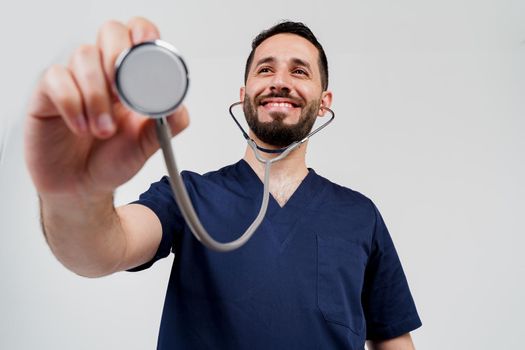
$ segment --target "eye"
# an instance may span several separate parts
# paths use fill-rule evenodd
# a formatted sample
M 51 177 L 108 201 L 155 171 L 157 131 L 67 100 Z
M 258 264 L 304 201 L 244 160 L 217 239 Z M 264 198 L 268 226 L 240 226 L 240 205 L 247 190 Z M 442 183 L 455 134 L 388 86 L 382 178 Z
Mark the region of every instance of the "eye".
M 307 77 L 308 73 L 306 70 L 305 70 L 301 68 L 297 68 L 295 69 L 294 69 L 292 73 L 295 74 L 302 75 L 306 75 Z
M 262 74 L 271 72 L 271 68 L 266 66 L 262 66 L 264 67 L 259 68 L 257 71 L 258 74 Z

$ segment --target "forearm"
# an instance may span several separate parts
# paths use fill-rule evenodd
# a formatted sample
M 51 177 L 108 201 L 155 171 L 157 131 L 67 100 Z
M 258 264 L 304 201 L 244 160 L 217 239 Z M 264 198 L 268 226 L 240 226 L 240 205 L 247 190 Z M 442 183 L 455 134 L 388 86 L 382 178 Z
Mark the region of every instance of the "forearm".
M 118 216 L 113 205 L 112 195 L 94 198 L 83 198 L 67 196 L 40 196 L 42 225 L 46 239 L 53 253 L 64 266 L 77 274 L 88 277 L 98 277 L 110 274 L 117 271 L 126 251 L 126 237 Z

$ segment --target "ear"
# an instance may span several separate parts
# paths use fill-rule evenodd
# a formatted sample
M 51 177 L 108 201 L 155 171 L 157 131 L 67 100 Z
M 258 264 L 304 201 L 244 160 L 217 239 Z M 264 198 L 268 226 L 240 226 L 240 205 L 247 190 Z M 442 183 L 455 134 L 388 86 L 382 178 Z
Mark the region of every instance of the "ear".
M 245 94 L 245 87 L 241 87 L 240 90 L 240 101 L 243 102 L 244 102 Z
M 329 108 L 331 107 L 333 95 L 332 92 L 327 90 L 322 93 L 321 100 L 321 105 L 318 114 L 318 116 L 323 116 L 326 114 L 326 110 L 323 108 L 321 107 L 325 107 Z

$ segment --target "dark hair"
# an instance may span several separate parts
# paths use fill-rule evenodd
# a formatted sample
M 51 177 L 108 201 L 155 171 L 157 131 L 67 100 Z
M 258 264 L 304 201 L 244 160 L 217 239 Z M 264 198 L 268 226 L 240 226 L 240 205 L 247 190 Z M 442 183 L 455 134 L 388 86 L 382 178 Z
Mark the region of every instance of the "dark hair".
M 328 86 L 328 64 L 324 49 L 310 29 L 304 24 L 300 22 L 283 21 L 266 30 L 263 31 L 256 36 L 252 42 L 252 49 L 246 61 L 244 82 L 247 81 L 249 71 L 254 55 L 256 48 L 265 40 L 275 35 L 285 33 L 294 34 L 304 38 L 313 44 L 318 49 L 319 55 L 318 63 L 321 75 L 321 81 L 323 90 L 326 90 Z

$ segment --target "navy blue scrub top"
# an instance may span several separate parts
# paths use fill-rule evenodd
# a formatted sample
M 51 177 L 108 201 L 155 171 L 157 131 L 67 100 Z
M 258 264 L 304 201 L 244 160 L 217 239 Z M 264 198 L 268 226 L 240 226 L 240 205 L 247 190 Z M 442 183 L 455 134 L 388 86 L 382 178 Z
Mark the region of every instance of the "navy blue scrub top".
M 227 253 L 220 253 L 209 250 L 196 240 L 186 225 L 174 200 L 167 177 L 154 184 L 135 202 L 151 208 L 159 218 L 163 229 L 162 242 L 153 260 L 132 270 L 137 271 L 147 268 L 173 251 L 175 255 L 164 306 L 158 342 L 158 349 L 363 349 L 365 339 L 388 339 L 410 332 L 421 325 L 404 273 L 390 236 L 378 210 L 370 200 L 359 193 L 331 182 L 309 169 L 309 173 L 283 208 L 271 197 L 266 218 L 250 241 L 240 249 Z M 204 226 L 216 240 L 224 242 L 236 239 L 249 225 L 258 213 L 264 185 L 248 164 L 242 160 L 235 164 L 204 175 L 183 171 L 183 177 L 194 206 Z

